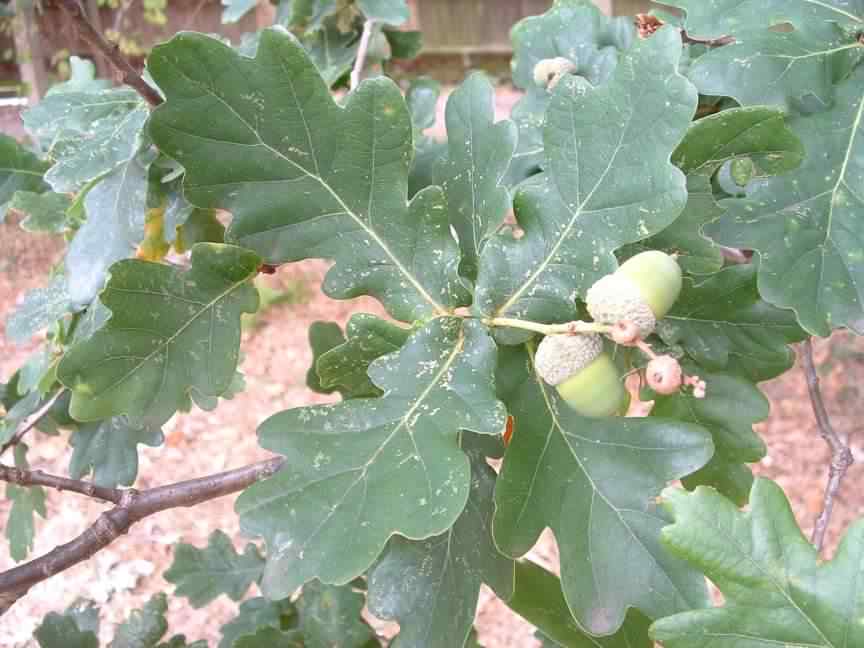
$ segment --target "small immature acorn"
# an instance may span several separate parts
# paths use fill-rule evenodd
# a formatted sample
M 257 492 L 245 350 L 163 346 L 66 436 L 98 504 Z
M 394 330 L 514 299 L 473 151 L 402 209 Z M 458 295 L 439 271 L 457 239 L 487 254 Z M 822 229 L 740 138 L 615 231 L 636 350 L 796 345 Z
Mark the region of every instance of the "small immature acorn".
M 654 331 L 657 321 L 663 318 L 678 298 L 682 285 L 682 271 L 674 258 L 660 251 L 650 250 L 633 256 L 620 266 L 615 272 L 600 279 L 590 288 L 586 296 L 588 311 L 596 322 L 613 326 L 623 322 L 633 322 L 638 329 L 640 337 L 644 339 Z
M 683 373 L 679 362 L 671 356 L 667 355 L 654 357 L 647 365 L 645 371 L 646 379 L 649 386 L 658 393 L 664 395 L 670 395 L 675 393 L 681 388 L 683 380 Z
M 549 335 L 542 340 L 535 356 L 535 365 L 538 375 L 546 382 L 555 387 L 566 403 L 580 415 L 595 418 L 624 414 L 629 406 L 629 396 L 618 369 L 610 357 L 603 350 L 603 340 L 598 334 L 584 335 Z

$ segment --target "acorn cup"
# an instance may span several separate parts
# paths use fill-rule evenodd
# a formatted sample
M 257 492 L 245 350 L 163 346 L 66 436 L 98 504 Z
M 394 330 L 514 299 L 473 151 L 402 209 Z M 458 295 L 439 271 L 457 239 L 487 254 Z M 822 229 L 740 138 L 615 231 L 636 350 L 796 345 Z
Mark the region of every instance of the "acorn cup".
M 576 412 L 586 417 L 597 418 L 624 414 L 629 406 L 629 396 L 618 368 L 603 348 L 602 338 L 595 334 L 585 335 L 551 335 L 543 338 L 535 354 L 535 367 L 539 376 L 547 383 L 555 387 L 562 398 Z
M 588 310 L 595 322 L 610 325 L 631 322 L 636 325 L 640 337 L 644 339 L 654 331 L 657 321 L 663 318 L 678 298 L 682 287 L 682 273 L 679 265 L 673 257 L 662 252 L 652 250 L 635 255 L 622 264 L 615 272 L 600 279 L 589 289 L 586 298 Z

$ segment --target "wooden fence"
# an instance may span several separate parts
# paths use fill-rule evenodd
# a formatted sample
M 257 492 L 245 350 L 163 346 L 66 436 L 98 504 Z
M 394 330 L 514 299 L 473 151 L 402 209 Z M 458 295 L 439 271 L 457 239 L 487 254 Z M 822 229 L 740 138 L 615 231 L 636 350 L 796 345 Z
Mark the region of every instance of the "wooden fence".
M 408 0 L 413 12 L 409 28 L 424 30 L 424 55 L 510 55 L 509 33 L 512 25 L 527 16 L 543 13 L 551 6 L 553 0 Z M 99 9 L 97 0 L 83 0 L 99 30 L 116 30 L 130 35 L 145 49 L 183 29 L 222 34 L 236 41 L 243 34 L 270 22 L 273 10 L 265 0 L 260 1 L 259 8 L 234 25 L 221 25 L 221 0 L 195 0 L 173 1 L 168 3 L 166 24 L 159 27 L 146 22 L 143 17 L 143 1 L 133 2 L 125 12 L 105 8 Z M 93 54 L 88 45 L 79 39 L 67 16 L 50 0 L 43 0 L 41 13 L 34 10 L 34 0 L 12 0 L 18 3 L 19 13 L 14 31 L 21 81 L 30 88 L 31 100 L 37 99 L 47 88 L 49 62 L 56 52 L 66 49 L 69 53 L 95 59 L 100 75 L 110 75 L 107 63 Z M 647 10 L 650 0 L 595 0 L 596 4 L 607 13 L 630 14 Z

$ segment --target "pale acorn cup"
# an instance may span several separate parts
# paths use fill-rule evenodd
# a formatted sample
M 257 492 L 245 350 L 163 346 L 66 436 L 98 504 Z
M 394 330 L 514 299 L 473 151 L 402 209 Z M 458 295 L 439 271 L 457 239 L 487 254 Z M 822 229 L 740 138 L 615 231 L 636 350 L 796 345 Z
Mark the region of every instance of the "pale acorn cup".
M 679 296 L 682 288 L 682 272 L 676 260 L 671 256 L 659 251 L 652 250 L 635 255 L 622 264 L 615 272 L 600 279 L 589 289 L 586 298 L 588 311 L 596 322 L 612 326 L 624 322 L 632 322 L 638 329 L 640 337 L 644 339 L 653 332 L 658 321 L 666 315 Z
M 626 412 L 629 405 L 629 395 L 618 369 L 610 357 L 603 350 L 603 340 L 598 334 L 584 335 L 552 335 L 544 337 L 537 349 L 535 364 L 538 375 L 548 384 L 555 387 L 565 402 L 580 415 L 593 418 L 621 415 Z

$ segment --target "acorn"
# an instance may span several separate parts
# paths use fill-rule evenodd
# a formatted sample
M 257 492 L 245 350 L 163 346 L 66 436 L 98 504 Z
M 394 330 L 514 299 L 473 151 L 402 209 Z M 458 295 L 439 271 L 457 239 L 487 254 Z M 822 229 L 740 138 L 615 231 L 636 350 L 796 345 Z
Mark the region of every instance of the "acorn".
M 603 348 L 603 340 L 598 334 L 583 335 L 550 335 L 542 339 L 535 356 L 535 365 L 538 375 L 547 383 L 555 387 L 560 395 L 571 408 L 583 416 L 595 418 L 625 414 L 629 404 L 629 395 L 617 367 Z
M 654 331 L 657 321 L 664 317 L 680 295 L 682 284 L 682 273 L 676 259 L 660 251 L 652 250 L 635 255 L 622 264 L 615 272 L 600 279 L 587 291 L 586 300 L 589 313 L 596 322 L 613 326 L 623 322 L 632 322 L 638 329 L 640 337 L 644 339 Z
M 563 57 L 556 57 L 542 60 L 536 64 L 533 70 L 534 81 L 537 86 L 545 88 L 549 90 L 553 90 L 563 77 L 571 73 L 575 72 L 578 67 L 575 62 Z

